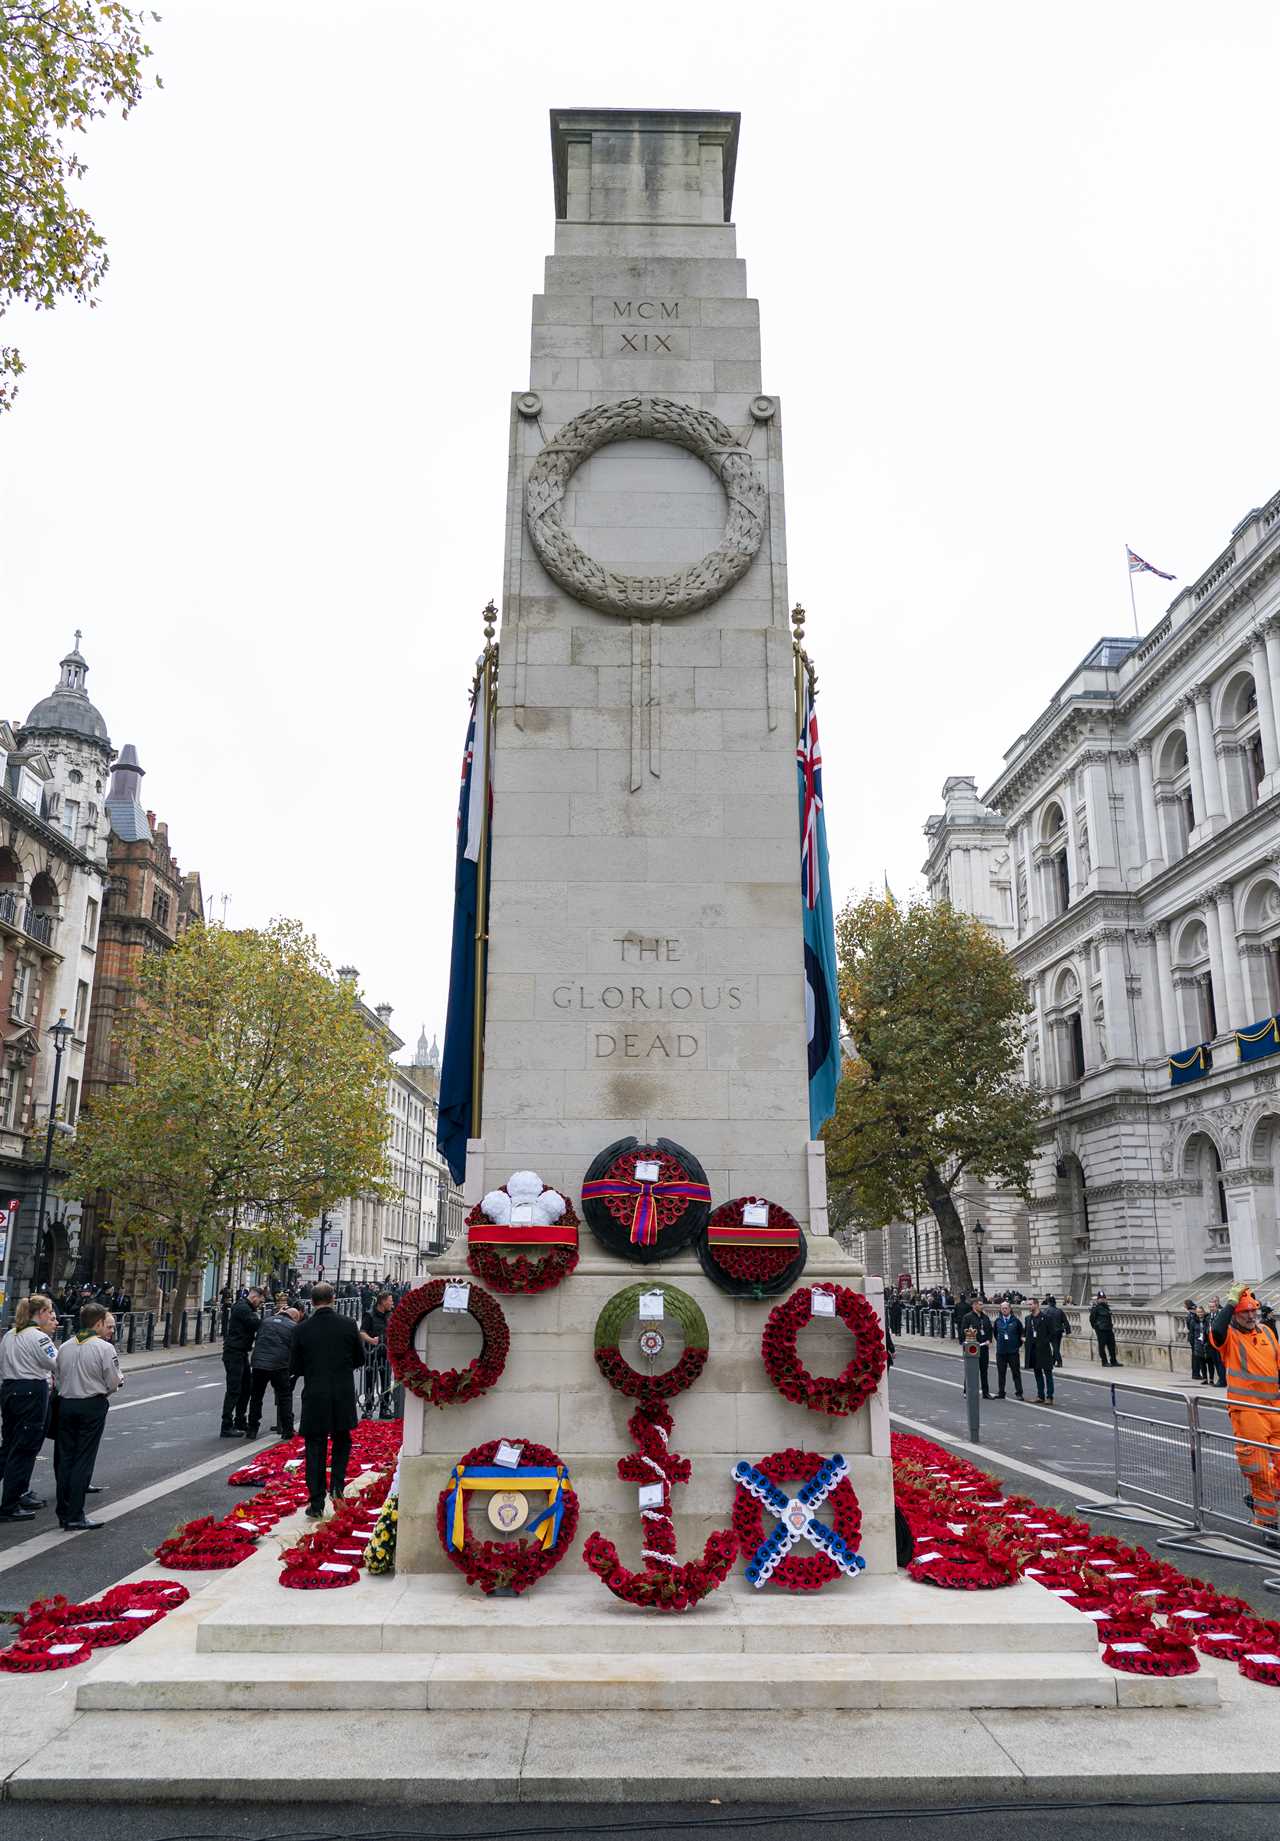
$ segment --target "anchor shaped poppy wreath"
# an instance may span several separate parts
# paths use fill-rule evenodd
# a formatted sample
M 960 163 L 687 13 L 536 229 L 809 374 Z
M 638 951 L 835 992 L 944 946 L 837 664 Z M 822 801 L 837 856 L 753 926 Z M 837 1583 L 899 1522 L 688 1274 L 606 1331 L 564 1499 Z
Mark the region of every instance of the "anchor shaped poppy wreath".
M 614 1543 L 598 1531 L 587 1536 L 581 1558 L 617 1598 L 642 1608 L 669 1613 L 690 1610 L 725 1582 L 741 1552 L 750 1585 L 809 1592 L 841 1577 L 856 1579 L 866 1563 L 856 1549 L 862 1520 L 845 1458 L 792 1449 L 733 1466 L 736 1491 L 733 1527 L 711 1533 L 699 1559 L 679 1562 L 672 1491 L 692 1478 L 691 1461 L 671 1447 L 675 1425 L 667 1402 L 696 1382 L 710 1353 L 706 1319 L 693 1297 L 673 1286 L 636 1284 L 613 1297 L 599 1315 L 594 1338 L 596 1362 L 608 1384 L 637 1402 L 627 1424 L 634 1449 L 617 1461 L 619 1479 L 637 1485 L 643 1568 L 623 1566 Z M 449 1561 L 488 1594 L 517 1595 L 554 1567 L 572 1544 L 579 1506 L 567 1468 L 554 1452 L 525 1440 L 503 1438 L 473 1449 L 460 1459 L 438 1501 L 438 1530 Z M 851 1414 L 873 1393 L 887 1364 L 878 1315 L 862 1294 L 831 1284 L 799 1288 L 772 1309 L 761 1340 L 765 1369 L 782 1396 L 816 1412 Z M 581 1188 L 586 1222 L 610 1252 L 648 1263 L 705 1230 L 711 1197 L 703 1169 L 688 1152 L 664 1139 L 644 1146 L 632 1138 L 611 1146 L 594 1161 Z M 474 1282 L 435 1280 L 403 1297 L 389 1324 L 388 1349 L 396 1379 L 436 1407 L 473 1399 L 493 1386 L 503 1372 L 510 1334 L 500 1304 Z M 414 1332 L 425 1315 L 441 1306 L 471 1315 L 483 1331 L 484 1347 L 466 1370 L 441 1374 L 427 1367 L 414 1348 Z M 796 1334 L 815 1314 L 839 1319 L 854 1333 L 855 1354 L 838 1377 L 811 1377 L 796 1354 Z M 551 1502 L 523 1529 L 534 1541 L 469 1539 L 463 1501 L 472 1490 L 494 1499 L 489 1521 L 500 1532 L 514 1529 L 512 1502 L 550 1485 Z M 683 1352 L 665 1371 L 657 1366 L 673 1322 L 683 1334 Z M 643 1367 L 632 1366 L 618 1344 L 639 1318 L 635 1342 Z M 536 1199 L 542 1187 L 536 1175 L 522 1171 L 502 1197 L 524 1182 Z M 833 1518 L 830 1525 L 816 1513 L 824 1504 Z M 764 1512 L 775 1518 L 772 1531 L 765 1533 Z

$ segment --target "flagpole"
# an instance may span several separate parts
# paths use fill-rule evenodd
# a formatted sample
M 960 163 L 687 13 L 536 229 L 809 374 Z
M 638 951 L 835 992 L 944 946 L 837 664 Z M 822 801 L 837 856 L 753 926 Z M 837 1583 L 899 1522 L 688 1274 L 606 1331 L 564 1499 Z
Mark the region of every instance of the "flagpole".
M 796 738 L 798 744 L 804 732 L 805 710 L 805 675 L 808 668 L 808 660 L 803 648 L 803 633 L 806 617 L 805 610 L 798 602 L 792 611 L 795 704 L 796 708 Z
M 1129 563 L 1130 552 L 1126 544 L 1126 569 L 1130 591 L 1131 605 L 1135 636 L 1140 637 L 1140 632 L 1138 618 L 1136 610 L 1136 600 L 1133 583 L 1133 571 Z
M 481 661 L 477 703 L 477 743 L 483 733 L 483 771 L 480 832 L 477 862 L 476 921 L 474 944 L 474 970 L 471 1137 L 481 1137 L 483 1110 L 483 1044 L 488 918 L 488 871 L 493 739 L 493 669 L 498 651 L 493 639 L 498 611 L 491 600 L 484 611 L 485 646 Z

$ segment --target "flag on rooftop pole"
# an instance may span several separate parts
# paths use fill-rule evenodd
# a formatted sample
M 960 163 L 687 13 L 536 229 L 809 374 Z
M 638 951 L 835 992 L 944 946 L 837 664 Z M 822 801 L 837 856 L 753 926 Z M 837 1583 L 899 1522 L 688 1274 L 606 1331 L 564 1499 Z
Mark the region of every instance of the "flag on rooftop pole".
M 481 912 L 481 859 L 483 854 L 487 898 L 487 809 L 489 802 L 489 674 L 487 664 L 477 675 L 464 751 L 458 816 L 454 915 L 449 992 L 438 1101 L 437 1143 L 456 1184 L 465 1180 L 467 1141 L 472 1133 L 475 1086 L 477 1031 L 483 1031 L 483 1000 L 477 1003 L 477 955 L 478 917 Z
M 816 1139 L 825 1121 L 834 1114 L 836 1089 L 840 1073 L 840 1031 L 836 977 L 836 953 L 822 789 L 822 766 L 811 671 L 803 666 L 797 759 L 801 845 L 801 876 L 808 1041 L 810 1136 Z
M 1164 580 L 1171 581 L 1177 579 L 1174 575 L 1157 569 L 1126 545 L 1127 562 L 1130 575 L 1148 572 Z

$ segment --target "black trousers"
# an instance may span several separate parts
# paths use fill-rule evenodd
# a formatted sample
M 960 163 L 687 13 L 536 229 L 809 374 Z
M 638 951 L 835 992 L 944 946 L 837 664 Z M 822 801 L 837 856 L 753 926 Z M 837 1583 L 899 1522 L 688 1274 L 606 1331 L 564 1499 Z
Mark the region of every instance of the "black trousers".
M 246 1429 L 246 1416 L 252 1385 L 252 1374 L 249 1354 L 245 1352 L 229 1353 L 224 1351 L 223 1360 L 226 1377 L 226 1389 L 222 1411 L 222 1428 Z
M 989 1371 L 989 1358 L 990 1352 L 989 1345 L 982 1344 L 978 1349 L 978 1362 L 981 1393 L 984 1398 L 990 1398 Z
M 352 1436 L 349 1428 L 332 1432 L 332 1449 L 329 1458 L 329 1489 L 326 1493 L 326 1458 L 329 1436 L 325 1434 L 305 1436 L 305 1470 L 310 1505 L 317 1508 L 323 1504 L 326 1494 L 340 1495 L 345 1485 L 347 1467 L 351 1452 Z
M 15 1508 L 29 1487 L 34 1465 L 45 1436 L 50 1404 L 50 1388 L 44 1381 L 6 1380 L 0 1386 L 0 1475 L 3 1479 L 0 1495 L 0 1513 L 7 1514 Z
M 1064 1332 L 1051 1333 L 1051 1339 L 1054 1367 L 1062 1367 L 1061 1348 Z
M 1008 1373 L 1012 1374 L 1014 1388 L 1017 1397 L 1021 1398 L 1023 1392 L 1022 1385 L 1020 1355 L 1016 1350 L 1008 1354 L 997 1351 L 997 1377 L 999 1394 L 1004 1395 L 1006 1391 L 1006 1378 Z
M 1095 1333 L 1099 1351 L 1099 1358 L 1102 1365 L 1119 1366 L 1114 1329 L 1109 1327 L 1105 1328 L 1100 1327 Z
M 269 1385 L 273 1389 L 277 1424 L 283 1437 L 292 1437 L 294 1433 L 293 1395 L 294 1379 L 287 1369 L 269 1370 L 254 1368 L 252 1372 L 251 1392 L 247 1412 L 248 1430 L 255 1436 L 260 1426 L 264 1396 Z
M 55 1464 L 57 1491 L 57 1515 L 60 1523 L 83 1519 L 86 1490 L 90 1483 L 109 1408 L 107 1396 L 98 1395 L 85 1399 L 60 1399 Z

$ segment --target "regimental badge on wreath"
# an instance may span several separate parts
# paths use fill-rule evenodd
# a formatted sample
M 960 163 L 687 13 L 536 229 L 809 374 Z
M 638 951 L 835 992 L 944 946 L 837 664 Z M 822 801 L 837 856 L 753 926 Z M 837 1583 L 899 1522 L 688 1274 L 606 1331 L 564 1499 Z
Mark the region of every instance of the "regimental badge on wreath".
M 631 1136 L 607 1147 L 592 1161 L 582 1185 L 583 1214 L 589 1228 L 608 1252 L 637 1263 L 653 1263 L 683 1250 L 701 1232 L 710 1211 L 711 1193 L 704 1168 L 689 1150 L 665 1138 L 646 1144 Z

